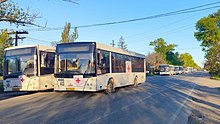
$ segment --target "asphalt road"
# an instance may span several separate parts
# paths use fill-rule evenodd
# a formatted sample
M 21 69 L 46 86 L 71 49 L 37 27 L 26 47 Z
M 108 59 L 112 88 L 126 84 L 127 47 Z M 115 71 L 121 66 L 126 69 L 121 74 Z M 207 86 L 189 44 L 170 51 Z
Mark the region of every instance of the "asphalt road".
M 193 91 L 197 89 L 197 84 L 193 81 L 207 75 L 207 73 L 201 72 L 184 75 L 166 76 L 156 76 L 148 77 L 146 82 L 136 87 L 127 87 L 116 89 L 116 93 L 109 95 L 102 92 L 93 93 L 89 92 L 41 92 L 29 94 L 25 93 L 15 94 L 17 93 L 8 93 L 0 94 L 0 124 L 11 123 L 21 124 L 30 123 L 77 123 L 81 124 L 88 123 L 116 123 L 114 124 L 122 123 L 131 124 L 135 123 L 164 124 L 188 124 L 188 118 L 192 111 L 190 107 L 192 99 L 191 95 Z

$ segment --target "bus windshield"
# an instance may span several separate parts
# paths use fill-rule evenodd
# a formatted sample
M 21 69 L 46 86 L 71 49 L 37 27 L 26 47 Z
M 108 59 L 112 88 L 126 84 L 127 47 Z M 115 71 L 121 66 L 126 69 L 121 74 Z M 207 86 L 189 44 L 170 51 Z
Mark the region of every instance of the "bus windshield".
M 30 48 L 24 48 L 9 50 L 5 51 L 5 69 L 4 74 L 6 75 L 10 75 L 14 74 L 19 75 L 23 74 L 28 76 L 32 76 L 36 75 L 36 68 L 34 68 L 34 63 L 36 63 L 34 59 L 34 55 L 36 55 L 36 48 L 34 47 Z
M 180 67 L 176 66 L 175 69 L 175 71 L 179 71 L 180 69 Z
M 170 71 L 169 65 L 161 65 L 163 66 L 159 66 L 160 72 L 166 72 Z
M 95 47 L 94 44 L 78 44 L 72 43 L 74 44 L 61 44 L 57 46 L 57 56 L 58 60 L 57 67 L 57 74 L 75 74 L 79 75 L 88 74 L 95 74 L 95 62 L 94 51 Z

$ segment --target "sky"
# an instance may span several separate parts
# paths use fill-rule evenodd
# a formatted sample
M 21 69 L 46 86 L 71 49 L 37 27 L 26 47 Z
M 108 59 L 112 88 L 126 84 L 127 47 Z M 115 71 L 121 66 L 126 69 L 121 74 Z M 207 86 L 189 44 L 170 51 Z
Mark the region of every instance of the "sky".
M 132 0 L 104 0 L 75 0 L 80 4 L 75 4 L 61 0 L 12 0 L 22 8 L 29 8 L 30 13 L 37 13 L 40 18 L 36 19 L 34 23 L 42 26 L 46 26 L 46 28 L 63 28 L 66 23 L 70 22 L 72 27 L 91 24 L 119 21 L 127 20 L 151 16 L 198 6 L 210 3 L 219 2 L 216 0 L 211 1 L 209 0 L 186 0 L 182 1 L 176 0 L 152 0 L 154 1 L 140 0 L 136 1 Z M 202 66 L 204 62 L 204 52 L 202 51 L 200 46 L 201 42 L 197 41 L 194 36 L 196 22 L 200 19 L 218 11 L 219 7 L 213 9 L 191 13 L 151 19 L 127 23 L 112 25 L 101 26 L 85 28 L 78 28 L 79 37 L 76 41 L 95 41 L 109 45 L 113 39 L 116 43 L 122 35 L 130 50 L 139 53 L 146 54 L 153 51 L 153 47 L 149 45 L 150 41 L 153 41 L 159 38 L 163 38 L 168 44 L 177 44 L 175 52 L 184 53 L 189 52 L 193 57 L 193 58 L 198 65 Z M 0 25 L 0 29 L 11 29 L 20 31 L 21 30 L 28 30 L 29 34 L 27 35 L 21 35 L 28 37 L 19 43 L 19 45 L 37 44 L 50 46 L 52 41 L 61 41 L 61 34 L 63 30 L 57 30 L 41 31 L 37 30 L 38 27 L 31 26 L 25 27 L 21 26 L 17 27 L 12 24 L 1 22 Z

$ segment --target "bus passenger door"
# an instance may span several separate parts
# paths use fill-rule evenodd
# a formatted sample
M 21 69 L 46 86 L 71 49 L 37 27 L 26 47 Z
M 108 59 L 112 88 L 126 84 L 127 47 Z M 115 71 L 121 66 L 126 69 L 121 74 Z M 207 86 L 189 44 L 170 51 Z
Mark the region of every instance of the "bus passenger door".
M 108 81 L 111 77 L 110 72 L 110 65 L 109 52 L 102 50 L 98 50 L 97 57 L 97 90 L 101 90 L 106 88 L 104 87 L 107 86 Z
M 46 89 L 53 89 L 54 87 L 55 79 L 53 75 L 54 73 L 54 68 L 55 54 L 54 52 L 40 51 L 40 78 L 39 82 L 40 88 L 41 89 L 45 90 Z

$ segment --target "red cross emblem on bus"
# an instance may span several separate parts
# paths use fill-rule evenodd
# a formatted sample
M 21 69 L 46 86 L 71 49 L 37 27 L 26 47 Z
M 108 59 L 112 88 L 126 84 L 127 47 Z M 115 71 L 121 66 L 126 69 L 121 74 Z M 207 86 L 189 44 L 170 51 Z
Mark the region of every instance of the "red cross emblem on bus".
M 25 80 L 25 77 L 22 75 L 20 79 L 20 81 L 22 84 Z
M 130 72 L 130 68 L 129 64 L 127 68 L 128 72 Z
M 23 83 L 24 82 L 24 78 L 23 77 L 19 80 Z
M 77 83 L 80 83 L 81 80 L 78 78 L 75 80 Z
M 81 75 L 74 75 L 73 77 L 74 79 L 74 83 L 77 85 L 75 86 L 80 86 L 84 84 L 83 76 Z

